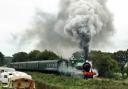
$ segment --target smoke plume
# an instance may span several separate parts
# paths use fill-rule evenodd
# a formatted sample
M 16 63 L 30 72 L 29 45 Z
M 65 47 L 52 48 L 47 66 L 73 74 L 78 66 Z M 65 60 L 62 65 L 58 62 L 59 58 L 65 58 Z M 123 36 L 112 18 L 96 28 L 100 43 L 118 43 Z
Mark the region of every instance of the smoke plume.
M 68 56 L 72 54 L 72 52 L 78 50 L 79 48 L 85 50 L 85 53 L 88 53 L 89 47 L 92 48 L 94 48 L 102 45 L 107 44 L 109 36 L 113 33 L 113 31 L 112 18 L 110 13 L 106 7 L 106 0 L 61 0 L 60 3 L 60 10 L 57 16 L 52 15 L 47 13 L 44 13 L 40 11 L 36 14 L 36 19 L 35 17 L 34 23 L 30 30 L 26 31 L 24 35 L 21 39 L 26 41 L 30 40 L 33 41 L 33 37 L 36 41 L 37 47 L 39 49 L 48 49 L 65 56 L 65 55 Z

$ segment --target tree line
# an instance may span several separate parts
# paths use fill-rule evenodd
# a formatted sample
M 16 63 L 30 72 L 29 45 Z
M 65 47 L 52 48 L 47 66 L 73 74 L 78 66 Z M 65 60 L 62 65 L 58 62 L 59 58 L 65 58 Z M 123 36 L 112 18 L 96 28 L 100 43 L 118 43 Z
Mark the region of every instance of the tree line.
M 36 50 L 34 50 L 28 53 L 24 52 L 18 52 L 12 55 L 12 57 L 6 57 L 1 51 L 0 54 L 0 66 L 3 66 L 8 64 L 8 62 L 18 62 L 31 61 L 35 61 L 46 60 L 50 60 L 59 59 L 60 57 L 55 53 L 51 51 L 47 50 L 42 51 Z
M 31 61 L 35 61 L 48 60 L 52 60 L 57 59 L 60 57 L 58 55 L 51 51 L 46 50 L 42 51 L 36 50 L 34 50 L 29 53 L 24 52 L 20 52 L 13 54 L 12 62 L 18 62 Z
M 126 51 L 119 51 L 112 53 L 107 52 L 95 51 L 91 51 L 89 55 L 90 60 L 92 60 L 94 68 L 96 68 L 98 70 L 99 74 L 99 76 L 113 78 L 116 76 L 118 78 L 120 76 L 124 77 L 122 78 L 128 77 L 128 50 L 124 50 Z

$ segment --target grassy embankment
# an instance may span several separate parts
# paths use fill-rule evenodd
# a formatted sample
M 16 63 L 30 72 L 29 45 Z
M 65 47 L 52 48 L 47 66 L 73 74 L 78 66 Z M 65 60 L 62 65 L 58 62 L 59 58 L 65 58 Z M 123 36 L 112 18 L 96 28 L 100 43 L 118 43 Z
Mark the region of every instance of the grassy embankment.
M 118 81 L 107 79 L 91 79 L 87 80 L 76 78 L 69 77 L 56 75 L 52 74 L 46 74 L 35 72 L 29 72 L 29 74 L 31 74 L 33 78 L 36 82 L 36 88 L 39 89 L 128 89 L 128 80 L 118 80 Z
M 0 81 L 0 89 L 2 89 L 2 85 L 3 85 Z

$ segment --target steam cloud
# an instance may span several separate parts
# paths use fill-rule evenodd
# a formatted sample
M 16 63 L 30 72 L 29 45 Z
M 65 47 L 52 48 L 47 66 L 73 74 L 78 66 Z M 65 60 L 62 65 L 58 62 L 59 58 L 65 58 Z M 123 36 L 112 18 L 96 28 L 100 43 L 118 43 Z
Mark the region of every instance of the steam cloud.
M 33 27 L 31 27 L 31 29 L 25 32 L 24 36 L 20 39 L 27 41 L 26 42 L 29 40 L 33 41 L 33 38 L 36 39 L 38 49 L 48 49 L 58 53 L 60 53 L 65 56 L 68 56 L 72 54 L 72 53 L 80 48 L 85 50 L 85 53 L 88 53 L 88 48 L 94 48 L 102 45 L 102 46 L 108 42 L 108 39 L 109 37 L 113 32 L 112 18 L 110 13 L 106 7 L 106 0 L 61 0 L 60 3 L 60 10 L 57 16 L 57 17 L 53 15 L 39 11 L 38 12 L 35 19 Z

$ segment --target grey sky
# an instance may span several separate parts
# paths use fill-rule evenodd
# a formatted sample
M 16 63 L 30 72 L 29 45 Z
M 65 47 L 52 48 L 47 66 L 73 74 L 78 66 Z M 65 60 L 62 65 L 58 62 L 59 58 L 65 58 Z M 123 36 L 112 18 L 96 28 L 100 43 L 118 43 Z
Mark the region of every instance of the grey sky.
M 1 41 L 0 47 L 0 51 L 1 51 L 6 55 L 11 55 L 16 52 L 19 51 L 27 51 L 27 52 L 31 50 L 33 45 L 29 46 L 29 48 L 23 48 L 20 50 L 18 50 L 16 44 L 13 42 L 12 44 L 12 34 L 15 34 L 20 33 L 31 25 L 32 19 L 34 15 L 36 9 L 38 8 L 46 12 L 47 12 L 51 13 L 56 14 L 58 10 L 58 1 L 60 0 L 0 0 L 0 43 Z M 128 16 L 128 10 L 127 12 L 128 4 L 127 6 L 128 1 L 126 0 L 108 0 L 108 2 L 107 4 L 109 9 L 113 15 L 114 19 L 115 33 L 111 39 L 112 41 L 111 45 L 105 48 L 99 48 L 102 49 L 104 51 L 115 51 L 121 49 L 127 49 L 128 41 L 128 34 L 127 36 L 128 30 L 127 31 L 128 26 L 128 22 L 127 24 Z
M 111 47 L 106 50 L 110 51 L 114 51 L 122 49 L 120 50 L 126 50 L 128 47 L 128 34 L 127 36 L 128 30 L 128 22 L 127 24 L 128 16 L 128 10 L 127 12 L 128 4 L 127 6 L 128 1 L 126 0 L 108 0 L 108 7 L 111 12 L 113 15 L 114 20 L 115 32 L 113 37 L 112 38 L 112 43 Z

